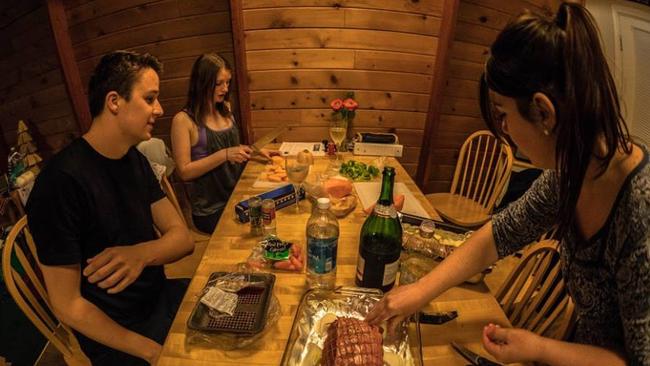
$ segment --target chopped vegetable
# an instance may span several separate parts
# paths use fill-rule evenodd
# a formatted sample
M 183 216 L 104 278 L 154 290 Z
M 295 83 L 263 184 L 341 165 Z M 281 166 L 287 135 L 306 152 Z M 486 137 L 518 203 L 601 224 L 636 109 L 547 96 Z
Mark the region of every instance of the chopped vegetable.
M 343 175 L 346 176 L 355 181 L 367 181 L 372 179 L 378 176 L 380 172 L 378 168 L 372 165 L 368 165 L 362 162 L 358 162 L 353 160 L 346 161 L 342 164 L 339 172 Z

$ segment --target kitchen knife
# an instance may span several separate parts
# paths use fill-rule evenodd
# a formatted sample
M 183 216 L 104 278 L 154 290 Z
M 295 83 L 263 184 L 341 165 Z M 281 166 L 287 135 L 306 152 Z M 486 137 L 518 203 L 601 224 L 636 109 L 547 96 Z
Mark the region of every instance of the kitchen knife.
M 455 342 L 451 342 L 451 346 L 461 355 L 466 359 L 476 366 L 504 366 L 500 364 L 495 362 L 494 362 L 471 351 L 465 347 Z
M 265 146 L 271 142 L 286 130 L 288 124 L 282 124 L 261 137 L 250 146 L 253 151 L 251 155 L 251 160 L 253 160 L 265 164 L 271 160 L 261 153 L 261 149 Z
M 287 129 L 288 125 L 286 124 L 282 124 L 261 137 L 251 145 L 252 149 L 258 152 L 265 146 L 270 143 Z

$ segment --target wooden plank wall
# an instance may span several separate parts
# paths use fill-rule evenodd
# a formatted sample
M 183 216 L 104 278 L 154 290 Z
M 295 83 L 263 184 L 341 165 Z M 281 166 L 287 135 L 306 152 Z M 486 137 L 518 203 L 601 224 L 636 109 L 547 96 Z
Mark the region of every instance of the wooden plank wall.
M 187 92 L 191 67 L 194 61 L 201 53 L 218 52 L 232 63 L 233 59 L 233 52 L 229 5 L 228 0 L 134 0 L 126 1 L 104 0 L 68 0 L 65 5 L 69 26 L 69 31 L 83 85 L 87 85 L 93 69 L 101 57 L 109 51 L 120 49 L 127 49 L 143 53 L 148 52 L 156 56 L 163 62 L 164 72 L 161 81 L 161 93 L 160 98 L 165 114 L 158 119 L 154 131 L 155 136 L 164 139 L 170 147 L 169 138 L 171 119 L 184 105 Z
M 434 134 L 430 162 L 422 189 L 425 193 L 449 191 L 459 150 L 465 139 L 473 132 L 487 128 L 480 116 L 480 110 L 478 98 L 478 83 L 491 44 L 510 19 L 526 9 L 545 12 L 555 10 L 560 3 L 556 0 L 461 0 L 449 67 L 449 72 L 447 84 L 443 99 L 442 112 L 437 130 Z
M 48 20 L 47 6 L 44 1 L 34 0 L 4 2 L 0 7 L 0 76 L 0 127 L 2 134 L 0 146 L 0 171 L 6 171 L 6 146 L 15 146 L 17 138 L 17 123 L 20 118 L 26 120 L 37 143 L 40 153 L 44 159 L 60 149 L 78 134 L 77 124 L 68 97 Z
M 406 147 L 402 163 L 410 174 L 414 176 L 419 155 L 431 89 L 443 0 L 408 1 L 404 0 L 243 0 L 243 16 L 253 135 L 259 136 L 281 122 L 290 122 L 294 127 L 281 138 L 287 141 L 319 141 L 328 137 L 327 128 L 331 115 L 329 104 L 332 99 L 343 96 L 346 91 L 354 91 L 360 106 L 353 124 L 355 131 L 395 132 Z

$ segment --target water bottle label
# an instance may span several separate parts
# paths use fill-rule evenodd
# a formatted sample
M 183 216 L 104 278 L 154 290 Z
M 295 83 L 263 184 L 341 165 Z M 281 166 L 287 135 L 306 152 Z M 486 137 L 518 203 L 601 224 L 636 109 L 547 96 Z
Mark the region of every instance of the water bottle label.
M 308 241 L 307 245 L 308 251 L 307 265 L 308 271 L 319 274 L 325 274 L 331 272 L 336 267 L 337 247 L 338 238 L 326 238 L 322 239 L 318 238 L 312 238 L 308 237 Z
M 396 275 L 399 268 L 399 259 L 392 263 L 390 263 L 385 265 L 384 274 L 382 284 L 382 286 L 387 286 L 395 282 L 396 278 Z

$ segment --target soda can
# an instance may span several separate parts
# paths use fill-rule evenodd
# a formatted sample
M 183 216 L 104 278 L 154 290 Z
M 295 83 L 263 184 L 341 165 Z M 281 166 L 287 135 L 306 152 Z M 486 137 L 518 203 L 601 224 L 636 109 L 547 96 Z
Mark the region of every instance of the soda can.
M 255 236 L 261 235 L 263 231 L 262 216 L 262 198 L 255 196 L 248 199 L 249 209 L 250 224 L 251 230 L 251 234 Z
M 264 231 L 265 235 L 275 234 L 276 229 L 275 214 L 275 201 L 272 199 L 263 199 L 261 208 L 262 212 L 262 219 Z

